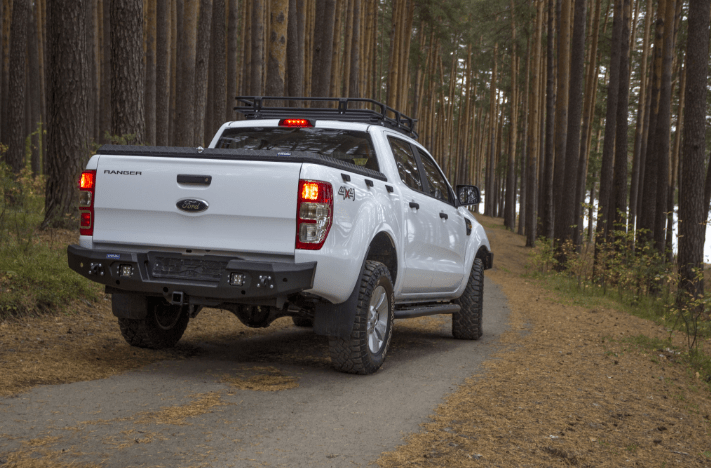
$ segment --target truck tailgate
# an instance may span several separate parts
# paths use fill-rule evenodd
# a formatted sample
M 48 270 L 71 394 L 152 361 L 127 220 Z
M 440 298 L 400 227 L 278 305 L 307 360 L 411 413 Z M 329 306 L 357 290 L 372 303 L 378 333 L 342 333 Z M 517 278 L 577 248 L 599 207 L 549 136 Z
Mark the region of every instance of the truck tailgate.
M 293 254 L 295 249 L 296 210 L 298 185 L 301 163 L 248 160 L 230 160 L 104 155 L 100 157 L 97 171 L 93 241 L 98 243 L 135 244 L 165 247 Z M 186 212 L 177 207 L 182 200 L 200 200 L 208 206 L 202 212 Z M 178 175 L 211 177 L 210 184 L 182 183 L 178 182 Z

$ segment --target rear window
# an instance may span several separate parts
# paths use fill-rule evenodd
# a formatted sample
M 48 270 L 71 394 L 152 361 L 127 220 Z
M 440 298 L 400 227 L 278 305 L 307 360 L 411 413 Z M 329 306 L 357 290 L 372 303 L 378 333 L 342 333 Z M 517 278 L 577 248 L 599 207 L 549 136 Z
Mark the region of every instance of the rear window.
M 379 171 L 379 167 L 370 137 L 367 132 L 347 130 L 316 128 L 253 127 L 247 128 L 234 128 L 225 130 L 219 140 L 216 147 L 224 149 L 268 150 L 285 152 L 298 151 L 310 152 L 331 157 L 349 162 L 362 167 Z

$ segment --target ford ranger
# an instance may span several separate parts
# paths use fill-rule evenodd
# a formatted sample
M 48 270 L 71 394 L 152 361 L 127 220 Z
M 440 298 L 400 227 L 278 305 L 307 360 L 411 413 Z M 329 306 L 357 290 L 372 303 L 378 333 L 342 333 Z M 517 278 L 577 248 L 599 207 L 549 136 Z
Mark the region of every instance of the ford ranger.
M 124 339 L 133 346 L 157 349 L 175 346 L 191 320 L 206 306 L 230 311 L 248 327 L 265 327 L 278 318 L 290 315 L 297 326 L 311 326 L 316 334 L 328 336 L 332 364 L 339 371 L 368 375 L 380 369 L 390 348 L 393 320 L 450 313 L 454 338 L 476 340 L 482 335 L 483 270 L 492 266 L 493 255 L 485 232 L 467 208 L 480 202 L 479 188 L 470 185 L 450 186 L 431 154 L 416 140 L 415 121 L 378 102 L 367 99 L 237 97 L 246 120 L 224 123 L 207 148 L 103 145 L 89 161 L 79 183 L 80 241 L 68 247 L 68 265 L 79 274 L 104 285 Z M 309 100 L 326 107 L 267 107 L 265 100 L 298 101 Z

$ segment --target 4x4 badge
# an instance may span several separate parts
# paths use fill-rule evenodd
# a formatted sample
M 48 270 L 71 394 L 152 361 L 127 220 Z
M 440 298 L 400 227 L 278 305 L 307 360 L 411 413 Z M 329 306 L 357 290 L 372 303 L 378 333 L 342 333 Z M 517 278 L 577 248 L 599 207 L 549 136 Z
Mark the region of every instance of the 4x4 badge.
M 208 209 L 209 205 L 206 201 L 197 199 L 183 199 L 176 202 L 176 207 L 180 210 L 187 212 L 195 213 L 202 212 Z
M 352 188 L 349 189 L 344 186 L 339 187 L 338 195 L 342 196 L 344 200 L 351 198 L 354 202 L 355 200 L 355 190 L 356 189 Z

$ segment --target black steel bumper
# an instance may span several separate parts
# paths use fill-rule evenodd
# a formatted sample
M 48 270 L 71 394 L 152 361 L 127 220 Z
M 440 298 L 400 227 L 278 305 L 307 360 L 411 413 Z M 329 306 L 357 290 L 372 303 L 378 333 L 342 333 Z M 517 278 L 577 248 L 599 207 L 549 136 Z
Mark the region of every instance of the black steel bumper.
M 170 303 L 213 305 L 225 302 L 232 303 L 268 303 L 277 298 L 284 298 L 288 295 L 312 288 L 317 263 L 258 262 L 219 256 L 192 256 L 166 252 L 131 253 L 89 249 L 71 244 L 67 250 L 69 267 L 89 279 L 113 289 L 150 295 L 162 295 Z M 243 275 L 243 285 L 232 285 L 229 280 L 233 274 Z

